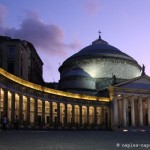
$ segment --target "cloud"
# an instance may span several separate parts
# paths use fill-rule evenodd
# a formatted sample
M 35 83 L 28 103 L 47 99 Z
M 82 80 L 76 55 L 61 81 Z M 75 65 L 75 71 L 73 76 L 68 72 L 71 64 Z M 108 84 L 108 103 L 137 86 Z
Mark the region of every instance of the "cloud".
M 4 22 L 5 16 L 3 12 L 6 10 L 2 7 L 0 7 L 0 35 L 6 36 L 10 36 L 12 38 L 17 38 L 31 42 L 33 44 L 41 58 L 44 63 L 43 70 L 44 68 L 44 74 L 43 76 L 45 80 L 51 80 L 53 81 L 54 76 L 56 81 L 57 80 L 59 79 L 58 69 L 60 63 L 61 64 L 70 54 L 75 53 L 75 50 L 79 49 L 80 46 L 81 48 L 81 43 L 78 39 L 77 41 L 76 39 L 69 43 L 65 43 L 65 35 L 63 29 L 59 26 L 55 24 L 45 23 L 36 12 L 25 11 L 26 15 L 22 20 L 20 24 L 19 28 L 12 27 L 8 27 L 5 25 L 1 25 L 6 23 Z
M 98 13 L 99 9 L 99 7 L 100 5 L 98 0 L 86 0 L 88 1 L 84 1 L 84 3 L 83 7 L 86 12 L 91 15 L 96 15 Z
M 13 38 L 17 38 L 31 42 L 36 48 L 43 52 L 47 54 L 58 55 L 66 55 L 68 50 L 72 50 L 78 48 L 80 44 L 80 42 L 76 40 L 68 44 L 64 43 L 65 36 L 64 33 L 63 29 L 58 26 L 59 25 L 52 24 L 48 24 L 43 21 L 42 20 L 37 13 L 33 12 L 27 12 L 26 14 L 26 18 L 22 21 L 19 28 L 9 28 L 0 26 L 0 34 L 3 35 L 9 36 Z M 0 17 L 3 18 L 3 17 L 4 16 Z

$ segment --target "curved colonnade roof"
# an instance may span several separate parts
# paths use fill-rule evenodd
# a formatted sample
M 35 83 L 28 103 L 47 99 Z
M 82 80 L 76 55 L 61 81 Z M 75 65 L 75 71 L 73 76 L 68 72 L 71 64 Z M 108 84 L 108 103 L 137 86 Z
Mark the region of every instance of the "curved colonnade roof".
M 9 73 L 3 69 L 1 67 L 0 70 L 0 75 L 1 75 L 7 78 L 12 81 L 16 82 L 16 83 L 31 89 L 47 93 L 52 94 L 57 96 L 61 96 L 69 98 L 74 98 L 80 100 L 80 99 L 85 100 L 102 101 L 107 102 L 111 101 L 107 98 L 100 97 L 102 98 L 95 96 L 91 96 L 83 94 L 76 94 L 68 92 L 66 92 L 62 91 L 49 88 L 41 86 L 42 85 L 38 85 L 27 81 L 15 76 L 14 75 Z

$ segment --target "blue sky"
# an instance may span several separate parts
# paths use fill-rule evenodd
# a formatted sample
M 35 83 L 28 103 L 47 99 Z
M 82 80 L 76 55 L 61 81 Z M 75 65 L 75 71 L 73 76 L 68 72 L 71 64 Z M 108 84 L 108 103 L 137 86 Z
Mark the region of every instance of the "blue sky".
M 150 75 L 149 47 L 150 39 L 150 29 L 149 31 L 150 23 L 149 15 L 150 13 L 150 1 L 148 0 L 87 0 L 43 0 L 45 1 L 37 0 L 27 0 L 23 1 L 17 0 L 0 0 L 0 34 L 10 36 L 13 38 L 19 38 L 27 40 L 33 43 L 41 57 L 44 63 L 44 81 L 58 81 L 59 77 L 58 66 L 67 58 L 73 54 L 77 52 L 82 48 L 91 44 L 94 40 L 98 38 L 98 33 L 99 29 L 102 33 L 102 39 L 106 40 L 109 44 L 114 46 L 136 59 L 140 65 L 145 64 L 146 68 L 146 73 Z

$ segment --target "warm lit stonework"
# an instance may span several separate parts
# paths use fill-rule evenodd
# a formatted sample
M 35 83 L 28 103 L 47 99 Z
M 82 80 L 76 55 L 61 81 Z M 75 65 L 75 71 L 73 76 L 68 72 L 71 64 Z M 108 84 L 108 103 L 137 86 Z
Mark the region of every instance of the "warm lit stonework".
M 0 114 L 2 120 L 2 116 L 6 116 L 8 119 L 8 127 L 13 128 L 14 126 L 15 117 L 18 116 L 19 120 L 19 127 L 22 128 L 51 128 L 49 127 L 72 128 L 87 127 L 91 128 L 95 127 L 100 128 L 110 128 L 110 104 L 108 98 L 101 98 L 94 96 L 88 96 L 79 94 L 75 94 L 52 89 L 40 86 L 29 82 L 15 76 L 7 72 L 0 68 L 0 88 L 1 86 L 0 93 Z
M 14 125 L 15 117 L 18 116 L 19 122 L 19 127 L 22 128 L 81 128 L 121 128 L 133 126 L 133 127 L 144 126 L 150 126 L 150 78 L 147 76 L 141 76 L 120 84 L 109 87 L 109 98 L 101 98 L 94 96 L 89 96 L 78 94 L 74 94 L 43 87 L 26 81 L 15 76 L 7 72 L 2 69 L 0 69 L 0 109 L 0 117 L 5 116 L 8 118 L 8 127 L 13 129 Z M 145 89 L 141 88 L 145 85 Z M 133 87 L 136 85 L 136 88 Z

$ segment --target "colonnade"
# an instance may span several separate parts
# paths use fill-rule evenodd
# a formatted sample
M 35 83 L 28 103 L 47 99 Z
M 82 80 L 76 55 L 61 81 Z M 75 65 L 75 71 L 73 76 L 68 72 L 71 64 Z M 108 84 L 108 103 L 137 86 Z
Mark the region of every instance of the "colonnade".
M 59 100 L 55 99 L 41 99 L 30 96 L 27 96 L 13 92 L 10 91 L 6 89 L 1 88 L 0 91 L 0 118 L 2 119 L 3 116 L 6 116 L 8 121 L 8 126 L 13 128 L 16 118 L 18 119 L 19 127 L 23 128 L 26 127 L 35 127 L 39 128 L 40 127 L 44 128 L 53 127 L 103 127 L 105 128 L 109 126 L 109 122 L 110 118 L 109 113 L 109 109 L 108 107 L 92 105 L 75 104 L 59 102 Z
M 114 97 L 113 102 L 112 100 L 113 108 L 112 106 L 113 114 L 113 127 L 117 128 L 120 127 L 126 127 L 133 126 L 131 127 L 146 126 L 150 126 L 150 97 L 149 97 L 145 95 L 124 95 L 116 94 L 119 96 Z

